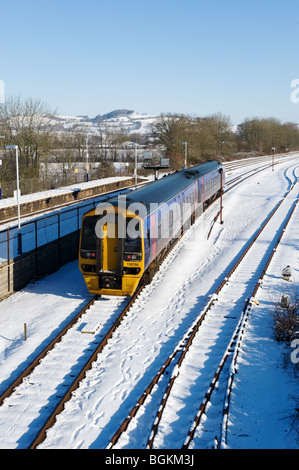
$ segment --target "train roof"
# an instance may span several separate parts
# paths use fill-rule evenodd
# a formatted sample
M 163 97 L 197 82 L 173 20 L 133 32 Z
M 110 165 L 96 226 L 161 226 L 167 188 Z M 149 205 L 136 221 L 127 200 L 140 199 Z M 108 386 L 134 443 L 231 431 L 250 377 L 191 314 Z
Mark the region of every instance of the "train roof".
M 217 161 L 210 161 L 205 163 L 167 175 L 156 181 L 148 184 L 141 188 L 134 190 L 130 193 L 126 194 L 127 205 L 136 202 L 140 202 L 146 205 L 147 209 L 154 203 L 160 205 L 173 198 L 177 194 L 187 187 L 194 181 L 205 175 L 222 167 L 222 165 Z

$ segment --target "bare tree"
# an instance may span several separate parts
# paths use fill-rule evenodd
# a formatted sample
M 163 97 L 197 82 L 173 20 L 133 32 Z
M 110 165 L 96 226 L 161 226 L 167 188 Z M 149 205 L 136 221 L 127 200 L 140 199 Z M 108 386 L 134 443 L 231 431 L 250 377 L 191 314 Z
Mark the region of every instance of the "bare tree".
M 188 165 L 194 165 L 212 158 L 217 158 L 227 156 L 232 150 L 233 134 L 231 129 L 230 118 L 219 113 L 211 116 L 203 117 L 194 117 L 183 115 L 175 115 L 169 114 L 160 116 L 158 120 L 151 126 L 152 130 L 152 135 L 156 144 L 163 146 L 173 168 L 178 168 L 184 163 L 184 151 L 183 142 L 188 142 Z
M 270 153 L 273 146 L 279 152 L 283 152 L 287 150 L 297 150 L 299 147 L 299 129 L 295 123 L 287 123 L 283 124 L 275 118 L 270 117 L 265 119 L 255 118 L 251 120 L 247 119 L 238 126 L 237 136 L 239 140 L 239 145 L 241 149 L 243 149 L 260 153 Z
M 39 175 L 39 168 L 40 158 L 47 154 L 52 144 L 52 140 L 55 124 L 54 120 L 55 112 L 50 111 L 47 105 L 36 99 L 29 99 L 22 101 L 20 97 L 15 98 L 8 98 L 4 104 L 0 107 L 0 126 L 1 132 L 5 137 L 5 144 L 11 144 L 18 145 L 19 151 L 20 179 L 37 178 Z M 3 176 L 9 178 L 13 178 L 15 174 L 13 166 L 14 158 L 3 158 Z M 11 157 L 7 151 L 3 157 Z

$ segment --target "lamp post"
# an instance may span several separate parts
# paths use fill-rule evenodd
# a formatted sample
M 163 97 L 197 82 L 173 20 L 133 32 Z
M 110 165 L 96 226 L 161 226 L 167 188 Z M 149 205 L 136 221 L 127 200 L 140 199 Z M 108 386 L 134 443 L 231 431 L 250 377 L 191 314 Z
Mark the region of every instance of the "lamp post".
M 221 181 L 220 198 L 220 224 L 223 224 L 223 219 L 222 212 L 223 206 L 222 208 L 223 191 L 223 170 L 221 167 L 219 171 L 221 176 Z
M 135 189 L 137 189 L 137 151 L 138 145 L 139 144 L 135 143 Z
M 17 190 L 17 199 L 18 219 L 18 230 L 19 228 L 18 237 L 18 253 L 21 254 L 22 252 L 22 242 L 20 228 L 21 228 L 20 215 L 20 207 L 19 188 L 19 175 L 18 156 L 18 145 L 5 145 L 4 149 L 9 150 L 15 150 L 16 152 L 16 170 Z
M 89 161 L 88 144 L 88 137 L 89 137 L 87 133 L 86 140 L 86 182 L 90 181 L 89 180 Z
M 182 142 L 182 145 L 185 145 L 185 155 L 184 168 L 187 168 L 187 142 Z
M 1 180 L 1 177 L 0 179 L 0 201 L 2 197 Z M 0 170 L 2 166 L 2 159 L 0 159 Z M 0 136 L 0 139 L 4 139 L 6 137 L 4 136 Z
M 0 178 L 0 201 L 2 197 L 1 180 L 1 176 Z M 0 159 L 0 169 L 1 171 L 2 163 L 2 159 Z

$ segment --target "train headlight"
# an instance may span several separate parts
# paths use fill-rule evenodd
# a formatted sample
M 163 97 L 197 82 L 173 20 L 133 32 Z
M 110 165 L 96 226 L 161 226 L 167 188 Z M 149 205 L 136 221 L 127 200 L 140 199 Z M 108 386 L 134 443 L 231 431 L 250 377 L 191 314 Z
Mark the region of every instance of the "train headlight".
M 141 261 L 142 257 L 142 253 L 124 253 L 124 260 L 127 261 Z
M 96 252 L 94 251 L 89 251 L 81 249 L 81 257 L 87 259 L 96 259 Z

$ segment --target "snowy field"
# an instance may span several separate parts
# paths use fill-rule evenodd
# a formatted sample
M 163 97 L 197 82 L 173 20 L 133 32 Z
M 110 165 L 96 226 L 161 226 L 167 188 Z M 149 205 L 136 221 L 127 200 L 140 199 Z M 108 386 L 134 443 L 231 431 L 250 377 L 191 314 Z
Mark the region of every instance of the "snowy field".
M 275 168 L 274 172 L 270 168 L 254 176 L 223 196 L 223 225 L 216 223 L 208 240 L 207 236 L 212 221 L 220 208 L 217 202 L 204 213 L 184 236 L 167 258 L 150 285 L 145 288 L 121 325 L 58 418 L 40 448 L 106 448 L 118 424 L 123 421 L 154 375 L 204 307 L 208 298 L 215 290 L 221 275 L 294 182 L 299 175 L 299 155 L 292 162 L 286 161 Z M 264 282 L 257 295 L 259 303 L 252 313 L 239 361 L 230 410 L 227 447 L 232 449 L 245 448 L 298 448 L 298 436 L 292 427 L 290 416 L 296 405 L 292 397 L 298 394 L 298 381 L 283 365 L 286 348 L 274 340 L 271 312 L 274 304 L 287 289 L 298 296 L 299 265 L 298 252 L 299 226 L 299 206 L 296 210 L 265 277 Z M 79 310 L 90 296 L 86 288 L 76 261 L 65 266 L 56 273 L 28 286 L 0 303 L 0 393 L 4 390 L 26 365 Z M 0 448 L 27 448 L 32 439 L 30 420 L 37 419 L 30 408 L 16 406 L 8 399 L 0 409 Z M 166 410 L 164 433 L 158 440 L 158 448 L 179 448 L 175 429 L 178 409 Z M 135 432 L 134 425 L 118 444 L 120 448 L 143 449 L 145 442 L 142 433 Z M 134 424 L 142 429 L 147 426 L 151 415 L 151 403 L 144 408 Z M 82 341 L 96 341 L 96 334 L 87 338 L 81 333 L 82 325 L 78 325 L 76 340 L 72 346 L 84 349 L 89 346 Z M 186 394 L 180 397 L 181 405 L 187 408 L 196 404 L 196 396 Z M 63 377 L 67 372 L 67 358 L 62 355 L 57 363 L 57 373 Z M 210 448 L 212 442 L 201 440 L 200 429 L 194 440 L 194 448 Z M 291 282 L 287 283 L 281 279 L 281 269 L 290 263 L 292 270 Z M 25 383 L 26 389 L 33 403 L 39 399 L 29 383 Z M 228 180 L 242 173 L 241 169 L 228 171 Z M 24 323 L 27 323 L 28 339 L 24 342 Z M 292 198 L 298 198 L 299 187 L 294 188 Z M 202 342 L 209 342 L 208 330 Z M 212 348 L 205 353 L 207 362 Z M 192 365 L 196 367 L 196 356 Z

